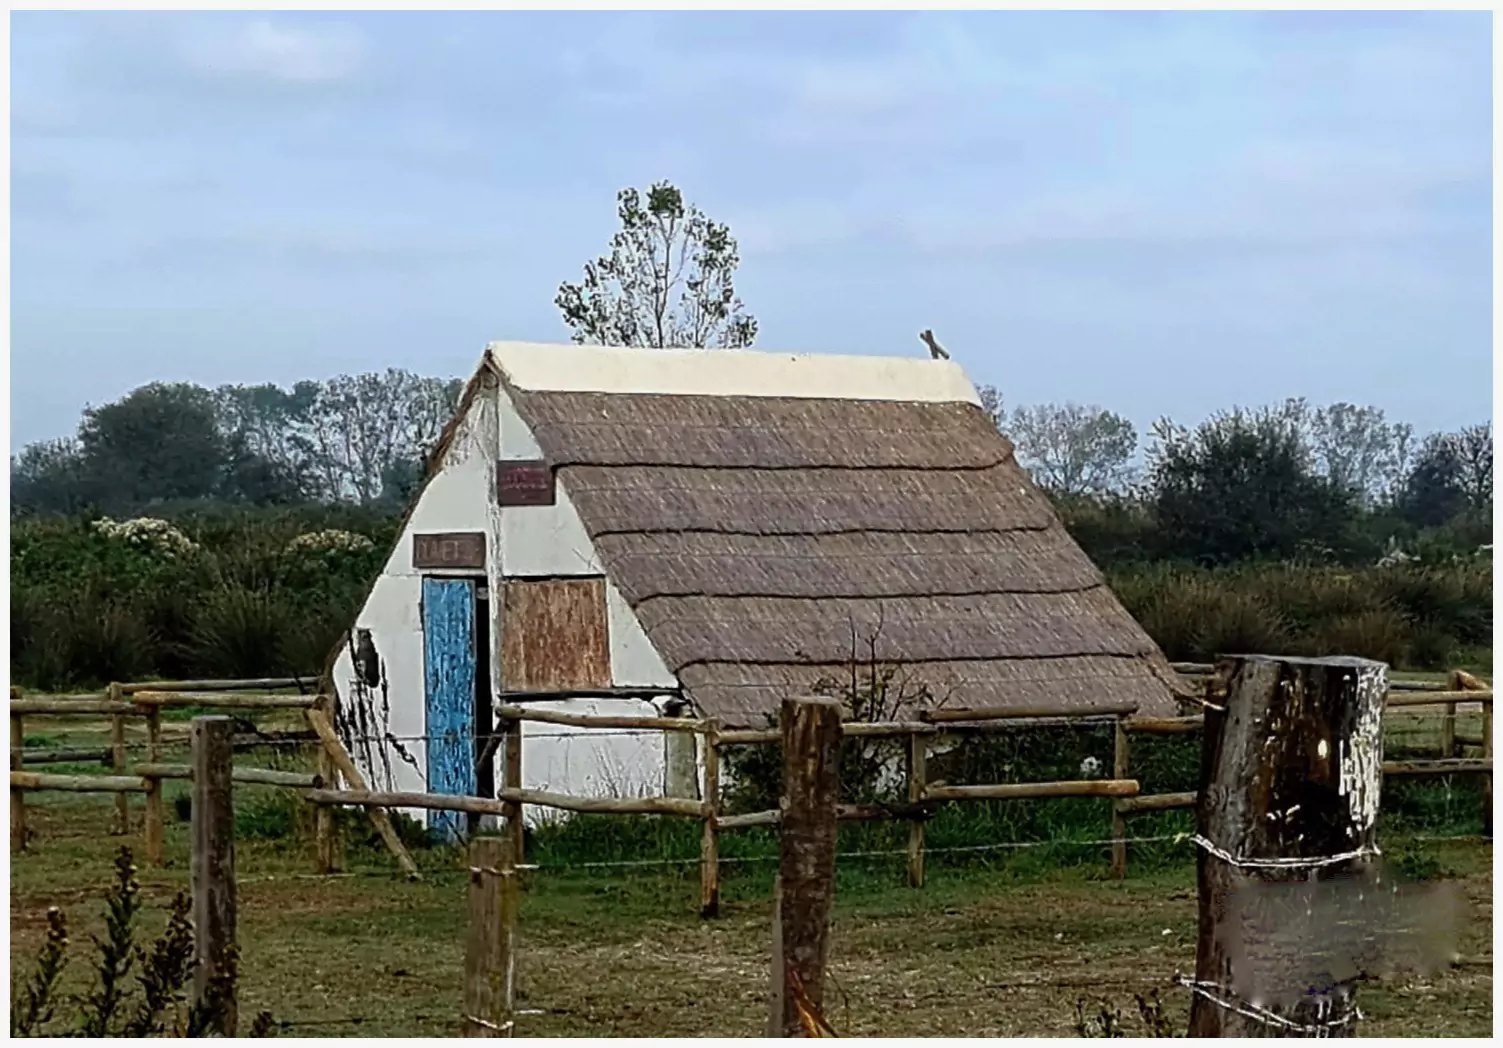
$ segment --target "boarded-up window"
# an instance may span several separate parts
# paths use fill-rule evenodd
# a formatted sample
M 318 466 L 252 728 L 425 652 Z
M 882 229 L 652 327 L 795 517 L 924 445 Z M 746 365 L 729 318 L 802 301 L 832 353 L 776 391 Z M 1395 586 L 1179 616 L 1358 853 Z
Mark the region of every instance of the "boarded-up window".
M 502 624 L 502 682 L 508 690 L 557 690 L 610 687 L 611 677 L 604 581 L 603 577 L 548 581 L 506 580 L 504 584 L 504 610 Z

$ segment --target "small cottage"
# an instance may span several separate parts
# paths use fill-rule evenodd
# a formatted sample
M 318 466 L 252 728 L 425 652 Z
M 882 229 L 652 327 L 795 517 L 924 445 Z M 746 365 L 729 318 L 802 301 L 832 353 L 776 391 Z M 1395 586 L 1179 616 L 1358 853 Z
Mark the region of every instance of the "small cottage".
M 853 664 L 901 675 L 900 703 L 981 706 L 1049 703 L 1084 712 L 1103 702 L 1135 701 L 1143 714 L 1174 714 L 1177 676 L 1068 534 L 990 420 L 962 369 L 948 360 L 497 343 L 489 345 L 439 445 L 394 549 L 330 667 L 341 729 L 374 788 L 492 795 L 499 778 L 491 710 L 503 697 L 571 712 L 715 717 L 728 727 L 763 727 L 783 696 L 849 678 Z M 560 792 L 621 795 L 660 793 L 685 759 L 672 735 L 528 725 L 523 744 L 524 786 Z M 429 823 L 458 827 L 450 813 L 431 813 Z

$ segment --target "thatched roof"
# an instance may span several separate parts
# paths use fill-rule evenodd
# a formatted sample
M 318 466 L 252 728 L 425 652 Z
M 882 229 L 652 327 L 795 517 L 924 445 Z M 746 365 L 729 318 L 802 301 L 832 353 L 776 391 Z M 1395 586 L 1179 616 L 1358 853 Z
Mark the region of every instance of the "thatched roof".
M 784 694 L 848 676 L 851 660 L 875 657 L 949 706 L 1055 703 L 1083 711 L 1105 702 L 1137 701 L 1143 713 L 1173 713 L 1177 678 L 1149 637 L 1125 611 L 1014 458 L 1011 446 L 975 402 L 800 396 L 615 392 L 520 388 L 508 381 L 513 401 L 574 504 L 611 579 L 634 608 L 648 636 L 701 712 L 732 725 L 762 724 Z

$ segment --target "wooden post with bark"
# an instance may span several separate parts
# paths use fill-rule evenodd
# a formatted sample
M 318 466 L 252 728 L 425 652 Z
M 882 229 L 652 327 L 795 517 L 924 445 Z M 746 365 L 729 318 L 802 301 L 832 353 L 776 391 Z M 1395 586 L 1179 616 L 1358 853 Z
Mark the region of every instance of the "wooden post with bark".
M 519 792 L 523 789 L 522 772 L 522 739 L 523 723 L 518 719 L 507 717 L 502 720 L 504 741 L 503 748 L 503 781 L 505 790 Z M 525 832 L 522 801 L 507 801 L 505 820 L 505 832 L 511 841 L 514 861 L 521 864 L 524 860 Z
M 111 750 L 113 774 L 117 776 L 126 775 L 126 756 L 123 717 L 117 713 L 111 716 Z M 128 834 L 130 827 L 129 804 L 127 793 L 121 792 L 116 794 L 115 804 L 116 810 L 115 826 L 112 832 L 118 835 Z M 121 683 L 111 682 L 108 687 L 108 699 L 113 702 L 125 702 Z
M 16 851 L 26 851 L 28 832 L 25 813 L 25 791 L 12 785 L 10 792 L 10 820 L 11 848 Z M 10 716 L 11 743 L 10 748 L 10 768 L 12 772 L 19 772 L 23 770 L 24 731 L 23 716 L 12 712 Z
M 146 779 L 148 787 L 145 800 L 144 828 L 146 859 L 149 865 L 159 867 L 164 864 L 165 815 L 164 811 L 163 780 L 157 776 Z M 146 717 L 147 741 L 147 762 L 153 764 L 160 763 L 162 758 L 160 708 L 149 707 Z
M 928 745 L 928 736 L 916 732 L 908 738 L 909 744 L 907 766 L 908 801 L 914 806 L 914 813 L 910 818 L 907 851 L 907 882 L 910 887 L 921 888 L 924 882 L 925 813 L 919 808 L 927 782 L 926 762 Z
M 334 872 L 340 867 L 334 824 L 334 812 L 332 807 L 327 805 L 314 805 L 315 873 L 327 875 Z M 316 773 L 328 789 L 339 789 L 338 773 L 327 746 L 319 745 L 316 755 Z M 331 726 L 337 722 L 333 705 L 333 697 L 328 694 L 321 694 L 316 708 Z
M 1189 1030 L 1190 1037 L 1350 1036 L 1356 1015 L 1353 945 L 1312 913 L 1321 882 L 1364 876 L 1371 871 L 1382 771 L 1382 720 L 1388 673 L 1385 664 L 1354 658 L 1292 658 L 1241 656 L 1221 661 L 1206 716 L 1197 817 L 1199 928 Z
M 1452 691 L 1490 691 L 1491 687 L 1486 681 L 1462 670 L 1453 670 L 1450 675 L 1448 685 Z M 1481 758 L 1490 761 L 1492 756 L 1492 701 L 1479 702 L 1482 720 L 1481 741 Z M 1484 836 L 1490 837 L 1492 829 L 1492 775 L 1490 769 L 1482 780 L 1482 820 Z M 1454 746 L 1454 722 L 1455 704 L 1448 704 L 1451 726 L 1451 736 Z M 1442 756 L 1449 757 L 1456 755 L 1448 750 Z
M 520 885 L 510 838 L 476 837 L 469 844 L 468 931 L 464 972 L 464 1005 L 465 1035 L 473 1037 L 509 1037 L 514 1035 L 516 979 L 516 933 L 520 901 Z
M 225 716 L 202 716 L 191 721 L 191 736 L 193 768 L 191 826 L 192 834 L 191 888 L 194 935 L 194 999 L 219 998 L 212 1010 L 216 1025 L 214 1031 L 222 1036 L 235 1036 L 237 1013 L 232 976 L 236 946 L 236 903 L 233 796 L 232 791 L 233 721 Z
M 1123 800 L 1112 801 L 1111 838 L 1111 876 L 1116 879 L 1125 879 L 1127 870 L 1127 823 Z M 1130 777 L 1130 742 L 1125 723 L 1126 715 L 1118 715 L 1114 721 L 1113 780 L 1124 780 Z
M 833 698 L 795 698 L 783 700 L 780 716 L 784 765 L 783 783 L 780 801 L 780 861 L 775 890 L 772 972 L 768 1036 L 779 1037 L 809 1035 L 811 1019 L 818 1019 L 823 999 L 824 976 L 829 950 L 829 923 L 833 903 L 839 791 L 839 757 L 842 733 L 840 703 Z
M 704 756 L 702 794 L 704 809 L 700 863 L 701 883 L 700 916 L 707 919 L 719 914 L 720 891 L 719 830 L 717 822 L 720 812 L 720 755 L 718 734 L 720 725 L 718 720 L 709 719 L 703 737 L 703 752 Z

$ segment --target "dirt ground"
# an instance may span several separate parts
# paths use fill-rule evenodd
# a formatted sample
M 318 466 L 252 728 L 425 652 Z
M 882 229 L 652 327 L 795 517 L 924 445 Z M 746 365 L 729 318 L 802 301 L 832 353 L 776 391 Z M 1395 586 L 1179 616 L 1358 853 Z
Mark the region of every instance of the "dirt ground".
M 1132 995 L 1158 990 L 1176 1027 L 1183 1030 L 1189 999 L 1171 978 L 1194 967 L 1194 874 L 1187 849 L 1185 862 L 1113 883 L 1095 866 L 1030 877 L 974 867 L 934 869 L 924 890 L 902 888 L 898 867 L 857 863 L 841 868 L 827 1016 L 843 1035 L 956 1036 L 1076 1035 L 1076 1000 L 1107 1001 L 1127 1015 L 1126 1033 L 1141 1036 Z M 728 876 L 723 917 L 703 922 L 692 911 L 698 887 L 692 870 L 680 876 L 617 869 L 592 875 L 540 869 L 532 875 L 523 906 L 519 982 L 530 1014 L 518 1020 L 523 1036 L 756 1036 L 766 1019 L 771 875 L 765 870 Z M 243 1017 L 267 1008 L 289 1036 L 453 1035 L 459 1031 L 466 881 L 455 853 L 423 852 L 424 881 L 404 883 L 383 853 L 351 849 L 348 875 L 317 879 L 306 845 L 246 840 L 238 845 Z M 46 908 L 60 905 L 69 916 L 75 946 L 64 989 L 77 994 L 89 990 L 87 933 L 99 933 L 112 856 L 122 843 L 140 848 L 139 825 L 130 837 L 108 835 L 111 801 L 100 796 L 35 795 L 27 810 L 36 835 L 29 852 L 11 857 L 12 980 L 27 971 L 43 936 Z M 1483 842 L 1431 842 L 1421 846 L 1464 891 L 1471 909 L 1456 965 L 1432 976 L 1395 976 L 1361 987 L 1364 1036 L 1487 1036 L 1491 1030 L 1492 968 L 1491 847 Z M 169 825 L 169 868 L 140 873 L 149 904 L 143 930 L 156 934 L 173 892 L 187 887 L 187 826 Z

